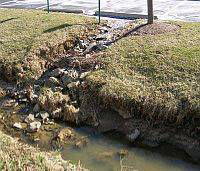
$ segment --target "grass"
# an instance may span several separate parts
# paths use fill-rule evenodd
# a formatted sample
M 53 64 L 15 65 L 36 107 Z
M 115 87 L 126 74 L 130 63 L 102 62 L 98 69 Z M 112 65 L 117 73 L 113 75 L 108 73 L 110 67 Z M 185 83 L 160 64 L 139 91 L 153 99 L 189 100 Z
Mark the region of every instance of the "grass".
M 95 26 L 95 20 L 91 18 L 85 17 L 80 15 L 57 13 L 49 13 L 42 11 L 31 10 L 7 9 L 0 9 L 0 70 L 3 74 L 8 73 L 4 75 L 9 79 L 9 77 L 16 79 L 21 76 L 17 74 L 19 73 L 23 74 L 26 72 L 25 76 L 30 77 L 40 75 L 43 70 L 46 61 L 51 59 L 52 60 L 60 54 L 67 50 L 70 43 L 66 41 L 73 41 L 75 37 L 85 31 L 85 27 L 91 27 Z
M 179 124 L 188 119 L 200 119 L 200 59 L 200 23 L 175 23 L 180 25 L 182 27 L 177 32 L 154 35 L 132 36 L 124 38 L 113 45 L 102 55 L 98 58 L 105 64 L 105 68 L 95 72 L 87 78 L 92 86 L 98 87 L 97 93 L 106 101 L 131 112 L 135 116 L 166 122 L 171 122 Z
M 39 170 L 43 171 L 66 170 L 70 170 L 75 167 L 78 171 L 78 165 L 76 166 L 68 162 L 61 159 L 61 157 L 58 152 L 42 152 L 38 149 L 30 146 L 26 144 L 19 142 L 15 137 L 15 139 L 9 136 L 4 134 L 0 131 L 0 169 L 1 171 L 6 170 L 10 170 L 8 171 L 14 170 L 22 170 L 20 171 L 27 170 Z M 85 171 L 87 170 L 85 169 L 81 169 Z

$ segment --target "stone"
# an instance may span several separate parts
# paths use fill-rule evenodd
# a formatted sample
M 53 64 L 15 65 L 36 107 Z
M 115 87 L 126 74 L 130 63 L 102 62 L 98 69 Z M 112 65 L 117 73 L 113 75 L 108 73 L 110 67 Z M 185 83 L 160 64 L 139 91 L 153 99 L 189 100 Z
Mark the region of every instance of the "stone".
M 50 115 L 51 116 L 54 118 L 54 114 L 53 116 L 52 113 L 52 112 L 56 111 L 59 108 L 64 108 L 64 107 L 70 100 L 69 96 L 68 95 L 64 95 L 60 92 L 54 92 L 49 88 L 46 89 L 40 94 L 39 99 L 39 103 L 41 110 L 48 112 Z M 60 117 L 55 117 L 55 118 L 59 118 Z
M 63 86 L 66 86 L 74 80 L 69 76 L 66 74 L 64 75 L 63 75 L 61 79 Z
M 58 77 L 62 75 L 64 71 L 64 69 L 58 68 L 56 69 L 55 69 L 49 73 L 49 76 L 54 77 Z
M 21 123 L 15 123 L 14 122 L 13 127 L 18 129 L 22 129 L 22 127 Z
M 136 140 L 139 136 L 140 135 L 140 131 L 138 129 L 134 129 L 136 130 L 132 133 L 127 135 L 127 139 L 131 142 L 137 141 Z
M 41 115 L 42 120 L 47 120 L 45 119 L 49 118 L 49 114 L 46 112 L 40 112 L 40 117 Z
M 41 127 L 41 123 L 37 121 L 30 123 L 30 130 L 33 132 L 37 132 L 40 128 Z
M 58 79 L 54 77 L 51 77 L 47 79 L 45 83 L 46 83 L 46 85 L 51 87 L 60 86 L 60 83 Z
M 17 100 L 10 99 L 3 102 L 3 104 L 4 107 L 11 107 L 15 105 L 16 101 Z
M 52 111 L 51 116 L 53 118 L 61 118 L 62 117 L 62 113 L 60 112 L 62 112 L 62 108 L 57 108 L 56 110 Z
M 86 48 L 85 53 L 89 53 L 96 50 L 97 49 L 97 45 L 95 41 L 94 43 L 92 43 Z
M 74 69 L 71 69 L 67 71 L 68 75 L 69 76 L 74 79 L 77 79 L 79 77 L 79 73 Z
M 99 29 L 101 33 L 107 33 L 109 29 L 110 28 L 103 26 L 105 27 L 100 27 Z
M 24 121 L 27 123 L 33 122 L 35 119 L 33 114 L 29 114 L 25 119 Z
M 63 88 L 59 86 L 60 87 L 53 87 L 53 91 L 56 92 L 60 92 L 64 89 Z
M 88 142 L 86 139 L 82 139 L 84 140 L 81 140 L 75 143 L 75 147 L 79 149 L 81 149 L 87 146 Z
M 78 124 L 76 123 L 80 122 L 79 117 L 79 107 L 78 109 L 76 108 L 72 105 L 65 105 L 63 111 L 63 120 L 66 121 L 74 123 Z
M 31 91 L 28 91 L 26 95 L 27 95 L 27 99 L 31 102 L 30 103 L 34 104 L 37 103 L 38 97 L 39 96 L 33 93 L 35 92 Z
M 81 73 L 80 78 L 81 79 L 83 79 L 91 73 L 91 71 L 87 71 L 89 72 L 85 72 Z
M 28 101 L 27 98 L 22 98 L 18 100 L 20 101 L 18 102 L 22 103 L 26 103 Z
M 72 82 L 67 85 L 67 86 L 69 89 L 74 88 L 78 88 L 79 84 L 80 86 L 80 81 L 74 81 L 76 82 Z
M 34 113 L 38 113 L 40 111 L 40 107 L 38 103 L 34 106 L 33 111 Z
M 60 130 L 55 137 L 57 140 L 58 138 L 61 142 L 70 141 L 68 140 L 73 140 L 75 138 L 74 134 L 73 134 L 71 129 L 69 128 L 64 128 Z

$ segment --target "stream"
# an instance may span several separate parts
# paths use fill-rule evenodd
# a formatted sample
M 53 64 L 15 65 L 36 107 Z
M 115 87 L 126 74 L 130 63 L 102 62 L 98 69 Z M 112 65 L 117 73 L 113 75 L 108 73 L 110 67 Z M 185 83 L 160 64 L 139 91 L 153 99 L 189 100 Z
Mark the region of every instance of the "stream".
M 57 150 L 61 152 L 63 159 L 68 160 L 72 162 L 77 162 L 80 160 L 83 166 L 91 170 L 100 171 L 117 171 L 121 169 L 122 164 L 127 167 L 131 170 L 144 171 L 200 171 L 200 166 L 193 164 L 187 162 L 176 158 L 176 152 L 174 152 L 174 157 L 164 155 L 161 153 L 155 152 L 132 146 L 126 142 L 123 142 L 121 137 L 116 133 L 108 133 L 102 134 L 97 132 L 91 128 L 84 126 L 77 128 L 72 127 L 68 124 L 64 123 L 59 123 L 55 121 L 50 125 L 42 125 L 42 128 L 38 132 L 32 133 L 28 133 L 23 130 L 18 130 L 11 125 L 16 122 L 22 122 L 24 106 L 22 105 L 16 107 L 1 107 L 0 117 L 4 120 L 0 124 L 0 129 L 11 136 L 19 138 L 23 142 L 30 144 L 34 146 L 38 146 L 42 150 L 48 151 L 49 150 Z M 70 128 L 73 132 L 78 138 L 87 137 L 87 145 L 80 148 L 76 148 L 73 143 L 65 143 L 58 146 L 54 146 L 51 141 L 54 136 L 56 131 L 67 127 Z M 119 159 L 121 155 L 123 155 L 122 160 Z M 120 160 L 122 162 L 120 167 Z

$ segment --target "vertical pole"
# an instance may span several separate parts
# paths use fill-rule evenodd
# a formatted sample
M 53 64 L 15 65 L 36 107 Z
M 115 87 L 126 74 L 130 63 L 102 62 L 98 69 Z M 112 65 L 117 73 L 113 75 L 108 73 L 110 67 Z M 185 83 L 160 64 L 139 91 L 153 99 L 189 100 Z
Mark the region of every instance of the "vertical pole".
M 147 0 L 148 10 L 148 24 L 153 24 L 154 17 L 153 12 L 153 0 Z
M 100 4 L 100 0 L 98 0 L 99 13 L 99 25 L 101 21 L 101 12 L 100 8 L 101 8 Z
M 49 14 L 50 10 L 49 0 L 47 0 L 47 3 L 48 12 Z

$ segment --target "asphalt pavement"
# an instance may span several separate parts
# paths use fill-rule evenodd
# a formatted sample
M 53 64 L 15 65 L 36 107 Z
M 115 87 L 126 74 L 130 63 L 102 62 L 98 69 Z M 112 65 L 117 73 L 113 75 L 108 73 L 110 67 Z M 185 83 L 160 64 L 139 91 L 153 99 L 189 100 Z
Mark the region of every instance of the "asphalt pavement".
M 200 22 L 200 0 L 154 0 L 154 13 L 159 19 L 166 20 L 178 20 L 189 21 Z M 130 14 L 147 14 L 147 0 L 101 0 L 101 10 L 107 12 L 123 13 Z M 92 15 L 98 10 L 98 0 L 50 0 L 50 9 L 63 10 L 63 9 L 68 10 L 83 10 L 85 14 Z M 47 0 L 0 0 L 0 8 L 9 8 L 42 9 L 47 9 Z

